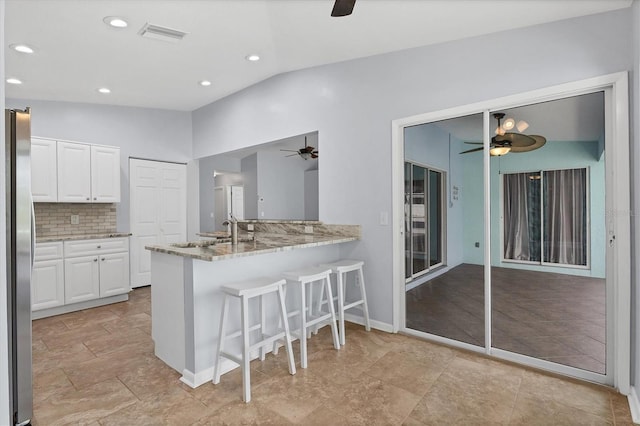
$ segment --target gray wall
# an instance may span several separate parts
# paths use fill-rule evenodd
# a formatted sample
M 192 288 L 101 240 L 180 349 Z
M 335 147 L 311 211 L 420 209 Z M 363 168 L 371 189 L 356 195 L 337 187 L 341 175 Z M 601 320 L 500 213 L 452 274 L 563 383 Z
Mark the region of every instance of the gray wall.
M 129 231 L 129 171 L 128 158 L 132 157 L 185 163 L 192 158 L 191 142 L 191 115 L 187 112 L 90 104 L 12 99 L 6 99 L 8 107 L 22 108 L 26 106 L 32 106 L 32 135 L 36 136 L 97 144 L 116 146 L 121 147 L 121 201 L 117 206 L 117 229 L 124 232 Z
M 243 174 L 244 188 L 244 213 L 245 219 L 257 218 L 259 205 L 258 196 L 258 154 L 256 153 L 241 159 L 241 173 Z
M 390 122 L 394 119 L 476 102 L 567 82 L 633 69 L 632 20 L 629 9 L 618 11 L 562 21 L 308 69 L 276 76 L 193 112 L 194 157 L 198 158 L 317 129 L 322 135 L 322 167 L 320 171 L 320 220 L 329 223 L 362 224 L 362 240 L 353 251 L 343 255 L 365 259 L 368 281 L 371 314 L 374 320 L 392 323 L 392 276 L 391 227 L 378 224 L 380 215 L 392 211 Z M 508 46 L 518 47 L 509 53 Z
M 633 22 L 633 69 L 631 81 L 631 108 L 630 112 L 632 141 L 630 154 L 632 178 L 631 186 L 632 200 L 632 211 L 636 212 L 640 211 L 640 121 L 637 116 L 640 111 L 640 2 L 633 1 L 631 18 Z M 638 310 L 640 303 L 640 268 L 638 264 L 638 251 L 640 247 L 640 215 L 635 213 L 631 224 L 632 230 L 632 259 L 636 260 L 631 263 L 632 271 L 632 304 L 631 308 L 632 316 L 632 381 L 633 386 L 640 384 L 640 314 Z
M 304 176 L 304 218 L 307 220 L 318 220 L 319 208 L 318 198 L 319 194 L 318 186 L 319 180 L 318 169 L 306 170 Z
M 0 287 L 0 424 L 9 424 L 12 422 L 9 405 L 8 350 L 7 341 L 8 337 L 7 304 L 6 284 Z M 0 83 L 0 104 L 4 111 L 5 97 L 5 91 L 4 87 L 5 75 L 4 56 L 5 58 L 5 39 L 4 30 L 0 30 Z M 5 151 L 3 148 L 0 153 L 0 209 L 4 212 L 6 208 L 5 199 Z M 6 277 L 6 248 L 3 242 L 0 247 L 0 276 Z M 5 2 L 0 0 L 0 28 L 4 28 L 5 16 Z M 4 242 L 6 240 L 6 234 L 5 221 L 0 219 L 0 241 Z M 0 135 L 5 135 L 4 120 L 4 114 L 0 120 Z
M 281 151 L 258 151 L 258 171 L 257 180 L 259 201 L 258 206 L 258 215 L 254 219 L 264 218 L 271 219 L 295 219 L 299 220 L 305 218 L 304 201 L 305 196 L 304 187 L 304 172 L 309 168 L 315 167 L 317 163 L 315 160 L 303 160 L 297 156 L 291 157 L 285 157 Z M 253 218 L 247 215 L 247 219 Z

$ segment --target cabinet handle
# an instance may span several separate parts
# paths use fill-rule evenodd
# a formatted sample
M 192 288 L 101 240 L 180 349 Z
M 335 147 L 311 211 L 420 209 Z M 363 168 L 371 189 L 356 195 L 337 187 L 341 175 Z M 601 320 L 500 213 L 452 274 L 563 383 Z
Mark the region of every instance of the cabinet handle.
M 103 261 L 105 261 L 105 258 L 100 259 Z
M 97 262 L 99 260 L 96 258 L 95 257 L 94 262 Z
M 99 245 L 98 244 L 97 249 L 100 249 L 101 247 L 101 245 Z
M 97 200 L 97 197 L 92 198 L 95 200 Z
M 87 197 L 86 200 L 90 200 L 90 197 Z

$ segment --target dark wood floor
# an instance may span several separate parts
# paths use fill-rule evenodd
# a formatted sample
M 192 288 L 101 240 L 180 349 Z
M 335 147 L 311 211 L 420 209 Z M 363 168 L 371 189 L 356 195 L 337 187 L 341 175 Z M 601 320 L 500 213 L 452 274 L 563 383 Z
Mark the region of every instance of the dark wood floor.
M 606 323 L 605 280 L 594 278 L 493 267 L 492 272 L 492 343 L 494 347 L 603 374 L 606 366 Z M 406 327 L 484 347 L 484 307 L 483 266 L 462 264 L 444 274 L 409 291 L 406 296 Z

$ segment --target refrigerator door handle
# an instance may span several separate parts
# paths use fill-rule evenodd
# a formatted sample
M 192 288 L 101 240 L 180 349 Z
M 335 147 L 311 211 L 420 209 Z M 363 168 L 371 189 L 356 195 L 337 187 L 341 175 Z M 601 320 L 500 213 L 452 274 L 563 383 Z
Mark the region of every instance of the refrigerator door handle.
M 34 203 L 32 194 L 30 194 L 31 202 L 31 269 L 33 270 L 34 263 L 35 259 L 35 251 L 36 235 L 35 212 L 34 207 Z

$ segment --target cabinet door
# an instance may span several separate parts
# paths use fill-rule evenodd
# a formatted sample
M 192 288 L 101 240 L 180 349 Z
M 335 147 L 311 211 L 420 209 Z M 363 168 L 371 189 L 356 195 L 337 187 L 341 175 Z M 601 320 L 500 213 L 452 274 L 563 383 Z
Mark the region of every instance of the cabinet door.
M 100 293 L 99 286 L 99 260 L 98 255 L 66 259 L 64 260 L 65 293 L 65 303 L 69 304 L 98 298 Z
M 100 202 L 111 203 L 120 201 L 120 152 L 119 148 L 102 146 L 91 146 L 91 172 L 92 202 Z
M 65 300 L 64 295 L 64 278 L 63 259 L 37 262 L 33 266 L 31 291 L 32 299 L 32 311 L 60 306 L 64 305 Z
M 129 255 L 127 251 L 126 253 L 119 253 L 100 255 L 100 297 L 106 297 L 126 293 L 130 290 L 129 275 Z
M 58 188 L 58 202 L 81 202 L 86 203 L 91 201 L 91 146 L 83 144 L 64 142 L 58 142 L 57 146 Z
M 32 138 L 31 141 L 31 190 L 34 202 L 57 202 L 57 141 L 44 139 Z

